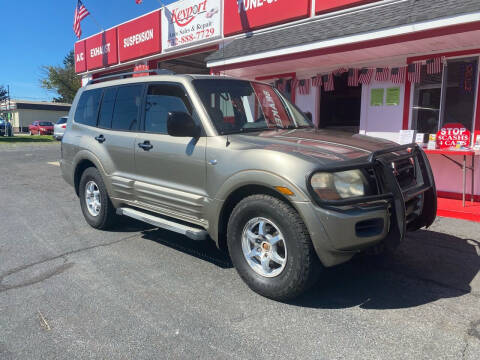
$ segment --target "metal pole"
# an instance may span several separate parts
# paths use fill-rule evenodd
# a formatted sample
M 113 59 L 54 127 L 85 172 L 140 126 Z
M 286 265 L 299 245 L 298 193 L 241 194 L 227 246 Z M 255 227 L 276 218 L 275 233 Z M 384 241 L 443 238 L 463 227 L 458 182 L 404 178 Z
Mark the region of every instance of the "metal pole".
M 7 85 L 8 107 L 9 110 L 8 115 L 9 113 L 6 125 L 6 127 L 8 123 L 9 124 L 11 125 L 9 119 L 10 121 L 10 117 L 12 117 L 10 98 L 10 94 L 9 85 Z M 13 134 L 13 131 L 12 132 Z
M 471 171 L 472 175 L 471 180 L 471 202 L 473 205 L 474 201 L 474 194 L 475 188 L 474 189 L 475 172 L 475 151 L 472 155 L 472 164 Z
M 463 155 L 463 185 L 462 200 L 462 204 L 464 208 L 465 206 L 465 202 L 466 184 L 466 155 Z

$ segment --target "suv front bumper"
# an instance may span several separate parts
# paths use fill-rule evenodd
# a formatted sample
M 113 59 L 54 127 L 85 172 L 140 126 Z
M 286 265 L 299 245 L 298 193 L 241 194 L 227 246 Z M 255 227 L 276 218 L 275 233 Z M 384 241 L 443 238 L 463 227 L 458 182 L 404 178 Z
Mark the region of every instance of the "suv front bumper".
M 331 266 L 348 260 L 359 251 L 382 242 L 388 247 L 395 248 L 404 238 L 407 231 L 413 231 L 423 227 L 428 227 L 435 221 L 437 206 L 436 189 L 430 164 L 424 152 L 415 143 L 383 150 L 372 153 L 366 163 L 345 165 L 321 171 L 344 171 L 356 168 L 365 168 L 373 173 L 381 193 L 375 195 L 335 201 L 319 201 L 315 203 L 296 203 L 297 209 L 301 214 L 309 230 L 315 249 L 325 266 Z M 398 180 L 394 163 L 406 160 L 411 162 L 414 170 L 415 180 L 412 186 L 402 187 Z

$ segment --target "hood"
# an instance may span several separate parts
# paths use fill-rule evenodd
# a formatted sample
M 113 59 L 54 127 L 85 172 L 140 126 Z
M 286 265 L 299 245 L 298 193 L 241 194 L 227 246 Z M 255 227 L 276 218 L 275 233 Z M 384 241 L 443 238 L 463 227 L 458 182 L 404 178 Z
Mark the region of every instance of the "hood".
M 323 160 L 323 162 L 348 161 L 368 157 L 372 152 L 383 149 L 399 145 L 395 143 L 384 139 L 370 137 L 363 135 L 339 131 L 310 129 L 295 129 L 293 130 L 272 130 L 255 133 L 251 133 L 231 136 L 230 138 L 243 142 L 268 150 L 279 151 L 284 153 L 295 154 L 317 160 Z

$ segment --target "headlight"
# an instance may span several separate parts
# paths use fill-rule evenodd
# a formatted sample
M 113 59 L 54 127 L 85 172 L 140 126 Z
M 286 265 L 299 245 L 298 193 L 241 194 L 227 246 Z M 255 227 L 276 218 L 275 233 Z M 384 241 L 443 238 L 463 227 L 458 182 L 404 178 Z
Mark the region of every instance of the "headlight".
M 311 185 L 316 194 L 323 200 L 337 200 L 367 195 L 368 181 L 360 170 L 350 170 L 348 171 L 329 173 L 324 173 L 320 172 L 315 174 L 311 177 Z

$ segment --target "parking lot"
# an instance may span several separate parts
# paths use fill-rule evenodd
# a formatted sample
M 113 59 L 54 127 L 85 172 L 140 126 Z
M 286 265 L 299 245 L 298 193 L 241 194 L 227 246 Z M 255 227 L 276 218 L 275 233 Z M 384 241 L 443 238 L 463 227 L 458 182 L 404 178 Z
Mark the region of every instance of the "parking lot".
M 106 232 L 91 229 L 84 220 L 74 190 L 63 182 L 58 165 L 61 147 L 57 144 L 0 145 L 0 359 L 92 358 L 115 359 L 171 358 L 250 359 L 296 358 L 300 359 L 411 359 L 428 358 L 477 359 L 480 352 L 480 224 L 448 219 L 438 219 L 431 230 L 411 233 L 395 254 L 377 262 L 363 256 L 347 264 L 326 270 L 322 279 L 311 292 L 291 303 L 279 303 L 260 297 L 247 288 L 237 275 L 226 256 L 217 251 L 211 242 L 194 242 L 184 237 L 127 219 L 116 231 Z

